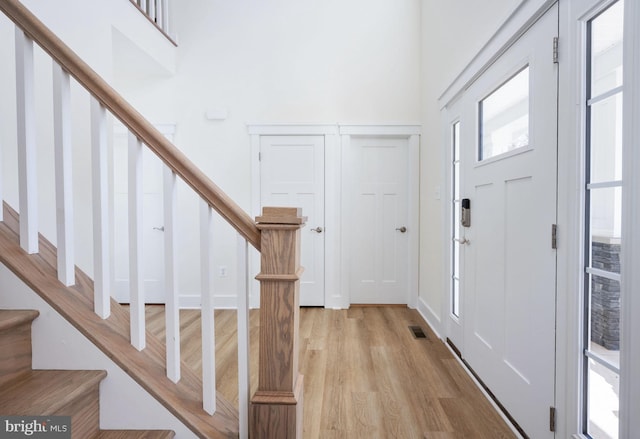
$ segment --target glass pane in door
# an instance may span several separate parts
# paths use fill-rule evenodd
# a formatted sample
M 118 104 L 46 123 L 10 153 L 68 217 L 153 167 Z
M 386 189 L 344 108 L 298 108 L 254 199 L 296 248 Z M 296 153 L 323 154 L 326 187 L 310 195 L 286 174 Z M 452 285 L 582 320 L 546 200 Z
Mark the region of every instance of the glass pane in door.
M 622 67 L 623 53 L 622 49 L 623 31 L 623 1 L 618 1 L 590 22 L 591 67 L 591 98 L 622 85 Z
M 479 160 L 484 160 L 529 145 L 529 67 L 527 66 L 494 91 L 479 103 L 480 127 L 480 141 Z
M 590 105 L 590 119 L 591 123 L 590 150 L 591 165 L 590 170 L 590 183 L 621 180 L 622 169 L 622 95 L 618 93 Z
M 590 389 L 588 402 L 589 424 L 589 434 L 594 439 L 610 439 L 618 437 L 619 385 L 619 375 L 594 360 L 589 360 L 588 373 L 588 380 L 590 384 Z

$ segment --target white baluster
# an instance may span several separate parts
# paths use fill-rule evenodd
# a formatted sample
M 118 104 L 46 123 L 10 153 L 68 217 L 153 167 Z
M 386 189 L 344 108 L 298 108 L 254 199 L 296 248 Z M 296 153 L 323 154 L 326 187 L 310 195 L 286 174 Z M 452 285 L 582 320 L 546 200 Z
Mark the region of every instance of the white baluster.
M 142 10 L 147 14 L 148 14 L 148 0 L 140 0 L 138 3 Z
M 152 21 L 156 22 L 156 0 L 148 0 L 148 15 Z
M 128 138 L 128 204 L 129 226 L 129 265 L 130 309 L 130 332 L 131 344 L 138 350 L 144 349 L 146 344 L 145 335 L 145 299 L 142 268 L 143 254 L 143 224 L 142 217 L 143 197 L 142 176 L 143 172 L 142 163 L 142 143 L 135 135 L 130 132 Z
M 74 235 L 72 177 L 71 125 L 70 90 L 70 76 L 57 63 L 53 61 L 53 87 L 54 121 L 55 178 L 56 194 L 57 253 L 57 261 L 58 279 L 66 286 L 75 285 Z
M 163 29 L 163 13 L 164 15 L 163 8 L 163 1 L 161 0 L 154 0 L 155 4 L 155 21 L 157 25 L 160 29 Z
M 92 184 L 93 206 L 93 234 L 94 256 L 94 310 L 101 318 L 107 318 L 110 314 L 110 292 L 109 249 L 108 195 L 106 112 L 106 108 L 91 96 L 92 155 Z
M 38 253 L 37 190 L 36 144 L 35 139 L 36 130 L 35 121 L 34 72 L 33 49 L 33 40 L 26 36 L 23 31 L 16 27 L 15 36 L 16 64 L 17 127 L 19 190 L 20 230 L 20 245 L 28 254 Z
M 237 318 L 238 332 L 238 359 L 239 413 L 239 438 L 246 439 L 249 435 L 249 401 L 250 397 L 249 352 L 249 304 L 248 300 L 249 294 L 248 271 L 248 243 L 242 236 L 238 235 L 237 262 L 237 267 L 238 273 L 237 280 L 238 302 Z
M 177 230 L 176 223 L 176 174 L 164 165 L 164 215 L 165 259 L 165 279 L 166 301 L 165 312 L 166 328 L 167 376 L 174 382 L 179 382 L 181 373 L 180 368 L 180 328 L 179 305 L 177 286 L 177 268 L 175 231 Z
M 201 232 L 200 238 L 201 246 L 201 313 L 202 347 L 203 399 L 203 409 L 210 414 L 216 413 L 216 386 L 215 363 L 215 328 L 212 273 L 212 259 L 211 241 L 213 217 L 211 208 L 205 201 L 201 199 L 201 218 L 200 222 Z
M 169 0 L 160 0 L 162 6 L 161 7 L 161 18 L 162 22 L 161 27 L 168 35 L 169 33 Z

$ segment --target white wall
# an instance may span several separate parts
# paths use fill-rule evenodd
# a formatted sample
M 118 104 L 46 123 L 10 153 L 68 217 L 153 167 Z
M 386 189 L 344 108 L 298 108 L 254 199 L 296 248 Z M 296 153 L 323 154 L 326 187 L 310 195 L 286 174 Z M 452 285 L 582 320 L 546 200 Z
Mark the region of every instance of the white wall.
M 108 81 L 112 80 L 115 61 L 112 55 L 116 48 L 130 47 L 129 51 L 145 51 L 137 66 L 152 65 L 154 69 L 166 75 L 175 69 L 175 47 L 127 0 L 101 1 L 64 0 L 53 2 L 41 0 L 24 0 L 24 4 L 95 71 Z M 72 110 L 73 176 L 75 183 L 74 187 L 77 264 L 88 273 L 92 274 L 91 217 L 91 182 L 90 157 L 89 100 L 87 93 L 72 80 L 71 100 Z M 39 219 L 42 233 L 55 244 L 55 198 L 53 178 L 53 153 L 52 78 L 50 57 L 35 45 L 35 77 L 36 133 L 38 177 Z M 0 94 L 3 98 L 0 102 L 0 153 L 2 164 L 0 176 L 5 198 L 17 210 L 17 171 L 15 79 L 14 25 L 0 12 L 0 56 L 3 61 L 0 67 Z
M 421 261 L 420 304 L 437 324 L 440 314 L 443 286 L 442 225 L 443 187 L 438 97 L 498 27 L 520 0 L 494 0 L 490 2 L 413 0 L 399 2 L 354 0 L 347 2 L 335 0 L 320 2 L 281 0 L 265 3 L 252 0 L 233 2 L 196 0 L 181 1 L 174 11 L 173 24 L 180 45 L 175 49 L 125 0 L 94 2 L 71 0 L 53 3 L 40 0 L 29 0 L 25 3 L 100 73 L 108 79 L 154 123 L 176 123 L 176 144 L 247 211 L 251 207 L 248 123 L 423 122 L 421 151 Z M 222 265 L 229 266 L 228 277 L 214 279 L 221 297 L 235 294 L 235 239 L 229 227 L 218 222 L 221 232 L 215 237 L 217 253 L 213 270 Z M 194 258 L 200 248 L 197 235 L 187 232 L 180 240 L 183 252 L 191 257 L 181 258 L 181 292 L 197 301 L 199 270 Z M 195 202 L 184 197 L 180 206 L 186 210 L 181 227 L 185 231 L 197 230 Z M 78 162 L 88 161 L 87 129 L 76 146 Z M 203 115 L 210 109 L 228 109 L 228 118 L 223 121 L 208 121 Z M 78 179 L 88 179 L 85 165 L 74 168 Z M 88 195 L 76 193 L 79 205 L 89 208 Z M 90 225 L 90 213 L 85 213 L 76 222 Z M 86 245 L 77 251 L 90 261 L 91 254 Z M 0 112 L 11 117 L 11 103 L 5 103 Z M 77 112 L 79 120 L 86 112 L 86 108 Z
M 116 77 L 118 87 L 153 122 L 176 124 L 175 143 L 247 212 L 251 209 L 250 142 L 246 124 L 252 123 L 418 122 L 420 118 L 420 1 L 352 0 L 348 2 L 333 0 L 319 2 L 288 0 L 261 2 L 253 0 L 229 1 L 187 0 L 176 9 L 174 25 L 179 41 L 176 75 L 171 77 L 150 76 L 143 82 L 126 74 Z M 213 264 L 217 294 L 224 300 L 235 294 L 235 237 L 228 227 L 217 222 L 222 231 L 213 238 L 217 251 Z M 198 255 L 197 222 L 195 201 L 182 201 L 182 248 L 186 255 Z M 180 267 L 181 291 L 195 299 L 199 291 L 199 268 L 192 258 L 184 258 Z M 228 110 L 228 118 L 223 121 L 206 120 L 205 111 L 214 109 Z M 222 265 L 228 266 L 228 277 L 220 279 L 218 268 Z M 232 302 L 219 300 L 219 305 Z
M 448 242 L 443 233 L 443 208 L 448 208 L 449 197 L 445 190 L 443 152 L 446 139 L 442 135 L 442 125 L 438 98 L 462 71 L 520 2 L 520 0 L 493 0 L 489 1 L 455 0 L 443 2 L 431 0 L 423 0 L 422 7 L 421 63 L 422 95 L 422 116 L 423 134 L 421 142 L 421 236 L 419 309 L 437 331 L 441 332 L 440 322 L 443 307 L 445 282 L 445 262 L 443 258 L 443 246 Z

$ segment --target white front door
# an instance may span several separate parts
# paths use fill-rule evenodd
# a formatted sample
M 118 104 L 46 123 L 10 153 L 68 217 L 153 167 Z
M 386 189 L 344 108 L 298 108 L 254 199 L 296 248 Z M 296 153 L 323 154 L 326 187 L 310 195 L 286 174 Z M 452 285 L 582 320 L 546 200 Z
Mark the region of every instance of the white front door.
M 165 303 L 164 274 L 164 244 L 162 174 L 162 162 L 148 148 L 143 147 L 143 250 L 142 262 L 144 295 L 146 303 Z M 121 303 L 130 303 L 129 277 L 128 188 L 128 175 L 127 171 L 128 155 L 128 143 L 126 134 L 115 133 L 114 138 L 114 183 L 114 289 L 113 296 L 115 300 Z
M 300 306 L 324 306 L 324 237 L 326 232 L 324 228 L 324 136 L 260 136 L 260 168 L 261 206 L 301 207 L 303 216 L 307 216 L 307 225 L 301 231 L 301 264 L 304 269 L 300 284 Z
M 405 138 L 381 137 L 352 137 L 345 149 L 343 167 L 345 188 L 344 192 L 347 230 L 346 241 L 350 300 L 352 304 L 406 304 L 408 300 L 408 239 L 418 239 L 417 230 L 408 229 L 408 174 L 409 140 Z
M 557 4 L 548 12 L 468 88 L 460 101 L 461 159 L 463 178 L 461 197 L 470 199 L 470 226 L 463 231 L 469 242 L 462 246 L 461 255 L 464 259 L 463 306 L 460 315 L 464 329 L 462 356 L 528 436 L 534 438 L 554 437 L 549 427 L 549 412 L 554 403 L 556 296 L 556 251 L 552 247 L 552 226 L 556 221 L 557 157 L 557 67 L 552 58 L 553 37 L 557 35 Z

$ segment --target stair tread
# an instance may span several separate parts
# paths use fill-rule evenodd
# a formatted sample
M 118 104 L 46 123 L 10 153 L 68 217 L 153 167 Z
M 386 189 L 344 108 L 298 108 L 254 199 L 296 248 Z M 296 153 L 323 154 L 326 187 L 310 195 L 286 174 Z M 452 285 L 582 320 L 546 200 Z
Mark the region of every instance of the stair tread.
M 107 375 L 106 371 L 68 370 L 35 370 L 26 373 L 14 380 L 0 387 L 0 415 L 46 415 L 55 414 L 58 410 L 82 395 L 100 383 Z
M 172 439 L 176 434 L 170 430 L 101 430 L 93 439 Z
M 0 310 L 0 331 L 2 331 L 22 325 L 22 324 L 32 322 L 39 314 L 39 312 L 35 310 Z

